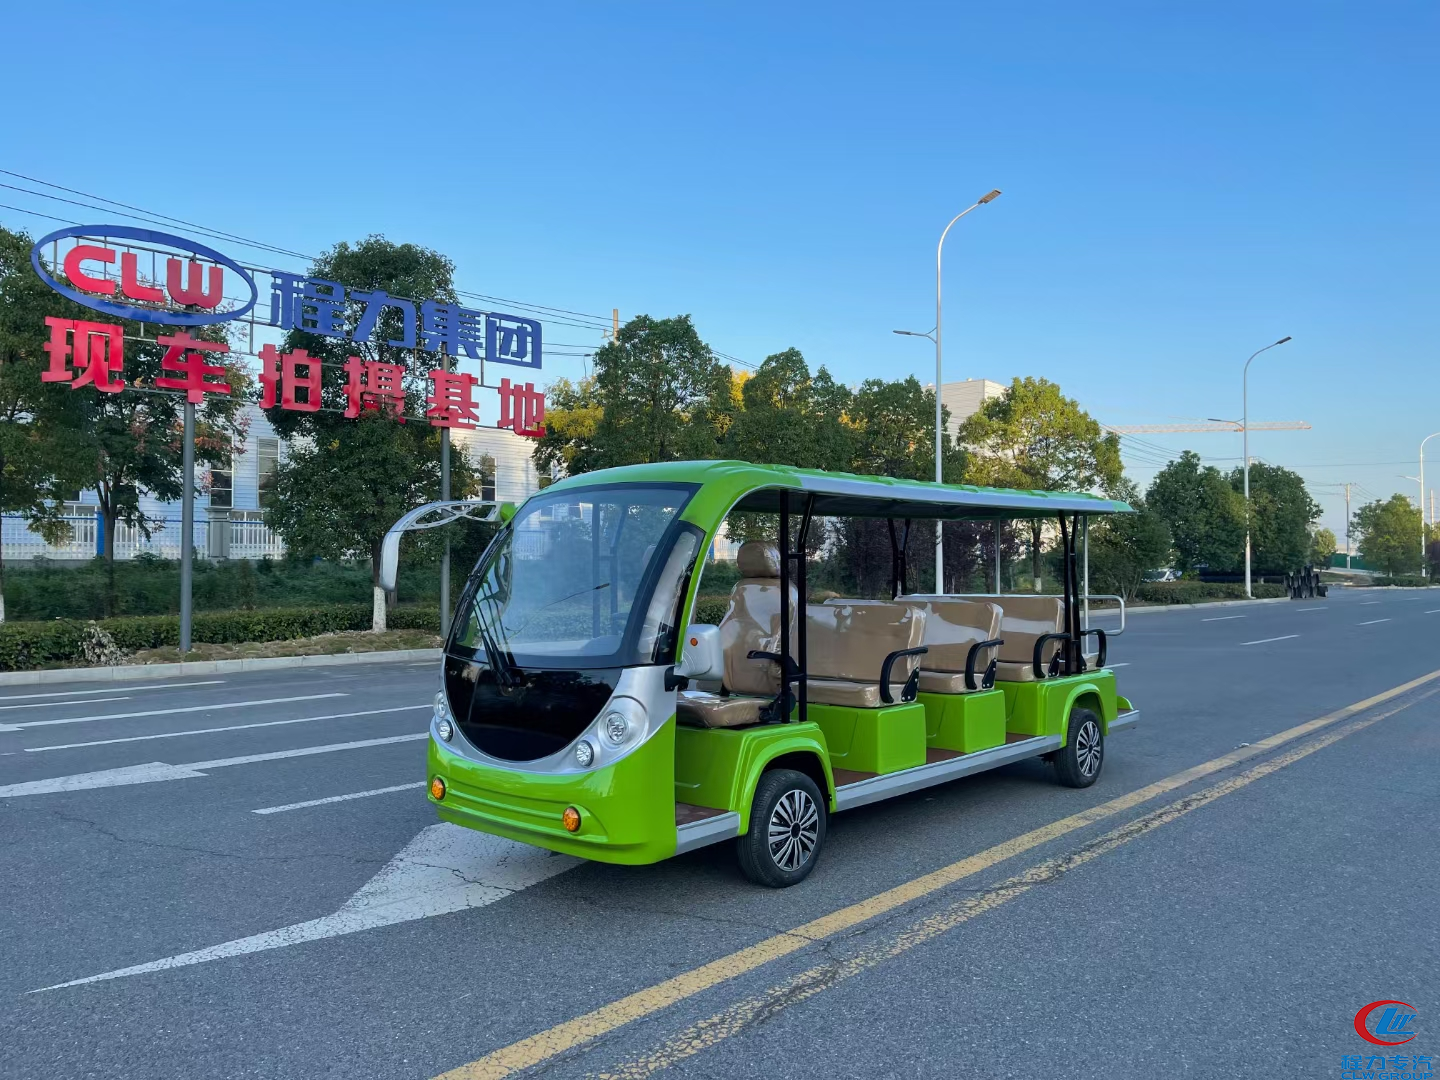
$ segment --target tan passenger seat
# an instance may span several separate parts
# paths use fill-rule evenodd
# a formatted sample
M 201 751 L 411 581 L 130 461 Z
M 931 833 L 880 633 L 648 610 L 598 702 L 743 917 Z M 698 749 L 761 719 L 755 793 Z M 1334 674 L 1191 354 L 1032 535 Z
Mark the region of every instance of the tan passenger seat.
M 807 607 L 807 699 L 812 703 L 877 709 L 886 705 L 881 692 L 880 678 L 885 659 L 893 652 L 921 647 L 927 614 L 903 602 L 852 600 L 833 600 Z M 889 676 L 891 703 L 900 703 L 902 688 L 917 664 L 919 656 L 897 657 Z
M 1005 643 L 1000 647 L 996 681 L 1036 681 L 1033 665 L 1036 642 L 1041 635 L 1064 632 L 1064 605 L 1060 597 L 1047 596 L 1007 595 L 995 598 L 1003 611 L 999 636 Z M 1042 668 L 1048 670 L 1049 661 L 1061 650 L 1062 642 L 1055 640 L 1046 644 L 1041 655 Z
M 929 651 L 920 658 L 919 691 L 928 693 L 957 694 L 972 692 L 966 684 L 965 671 L 970 650 L 979 642 L 1001 639 L 1002 610 L 996 603 L 934 596 L 905 596 L 903 601 L 926 612 L 923 643 Z M 973 669 L 976 689 L 981 689 L 984 675 L 991 661 L 996 659 L 997 647 L 991 646 L 977 651 Z
M 677 721 L 692 726 L 715 727 L 737 727 L 761 722 L 761 710 L 780 693 L 780 669 L 775 661 L 748 658 L 751 651 L 779 653 L 781 645 L 780 622 L 780 562 L 776 545 L 753 540 L 742 545 L 737 554 L 737 568 L 741 576 L 732 590 L 729 606 L 719 625 L 724 665 L 723 691 L 719 694 L 696 690 L 681 691 L 677 700 Z M 797 592 L 793 583 L 790 588 L 791 655 L 797 651 L 796 629 L 798 622 Z

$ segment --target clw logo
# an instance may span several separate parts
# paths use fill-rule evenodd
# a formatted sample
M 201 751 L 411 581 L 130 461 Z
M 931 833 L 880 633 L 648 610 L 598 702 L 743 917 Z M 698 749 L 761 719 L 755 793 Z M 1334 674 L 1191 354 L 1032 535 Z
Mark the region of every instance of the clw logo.
M 1413 1007 L 1401 1001 L 1381 1000 L 1363 1006 L 1355 1015 L 1354 1026 L 1357 1034 L 1372 1044 L 1384 1046 L 1398 1046 L 1413 1040 L 1417 1034 L 1411 1027 L 1416 1015 Z M 1373 1031 L 1368 1029 L 1370 1015 L 1382 1006 L 1386 1007 L 1376 1022 Z

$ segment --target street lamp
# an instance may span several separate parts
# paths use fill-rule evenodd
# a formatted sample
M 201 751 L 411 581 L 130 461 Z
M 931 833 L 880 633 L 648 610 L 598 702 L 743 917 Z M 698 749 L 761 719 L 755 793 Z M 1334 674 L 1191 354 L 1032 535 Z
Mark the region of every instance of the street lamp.
M 1421 572 L 1422 578 L 1428 576 L 1428 567 L 1426 557 L 1425 504 L 1424 463 L 1424 446 L 1430 439 L 1440 436 L 1440 432 L 1430 434 L 1421 441 L 1419 455 L 1419 472 L 1421 527 Z
M 1249 472 L 1250 458 L 1248 452 L 1248 369 L 1252 361 L 1263 352 L 1292 340 L 1291 336 L 1287 336 L 1258 350 L 1247 359 L 1242 376 L 1242 394 L 1245 526 L 1245 592 L 1247 597 L 1253 597 L 1251 582 L 1251 522 L 1249 488 Z
M 935 402 L 935 481 L 943 484 L 943 427 L 941 393 L 942 375 L 942 267 L 943 244 L 950 230 L 960 219 L 978 207 L 990 203 L 1001 195 L 1000 189 L 993 189 L 951 220 L 942 233 L 937 246 L 936 273 L 936 326 L 932 335 L 909 331 L 894 331 L 898 334 L 930 338 L 935 343 L 936 359 Z M 936 562 L 936 593 L 943 593 L 943 527 L 937 523 L 935 556 Z

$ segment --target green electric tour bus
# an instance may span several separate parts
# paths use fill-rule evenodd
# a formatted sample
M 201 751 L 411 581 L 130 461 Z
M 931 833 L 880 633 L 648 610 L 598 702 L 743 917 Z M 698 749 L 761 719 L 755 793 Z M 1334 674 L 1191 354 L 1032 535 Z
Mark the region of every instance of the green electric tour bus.
M 1138 719 L 1106 665 L 1107 633 L 1088 626 L 1088 596 L 1081 581 L 1089 516 L 1129 511 L 1127 504 L 1090 495 L 941 485 L 724 460 L 628 466 L 565 478 L 516 506 L 492 507 L 502 525 L 468 579 L 446 638 L 428 749 L 429 795 L 443 820 L 560 852 L 613 863 L 645 864 L 722 841 L 735 841 L 742 870 L 755 882 L 779 888 L 802 881 L 820 857 L 830 815 L 1030 757 L 1044 757 L 1062 785 L 1088 787 L 1102 771 L 1108 736 Z M 963 595 L 906 591 L 925 572 L 909 563 L 912 526 L 922 522 L 931 544 L 942 521 L 969 522 L 970 537 L 994 535 L 995 592 Z M 998 583 L 1000 521 L 1042 519 L 1059 541 L 1061 594 L 1002 595 Z M 870 540 L 886 587 L 879 598 L 812 593 L 806 577 L 833 546 L 841 525 Z M 426 507 L 396 525 L 385 574 L 393 585 L 398 536 Z M 724 605 L 707 600 L 708 621 L 696 609 L 701 592 L 729 594 Z M 719 543 L 734 551 L 734 563 L 706 558 Z M 723 584 L 701 589 L 707 572 Z

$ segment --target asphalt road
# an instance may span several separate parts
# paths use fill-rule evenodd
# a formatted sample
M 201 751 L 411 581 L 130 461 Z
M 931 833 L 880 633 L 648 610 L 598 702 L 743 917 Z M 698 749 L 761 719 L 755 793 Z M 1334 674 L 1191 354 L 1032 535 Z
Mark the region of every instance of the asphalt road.
M 1440 670 L 1440 592 L 1389 590 L 1312 601 L 1136 615 L 1109 655 L 1143 722 L 1111 739 L 1102 781 L 1083 792 L 1060 787 L 1033 761 L 835 817 L 823 862 L 803 886 L 778 893 L 748 885 L 724 845 L 643 869 L 580 863 L 437 823 L 423 796 L 424 736 L 435 666 L 395 664 L 128 683 L 0 687 L 0 1077 L 431 1077 L 479 1060 L 465 1075 L 625 1076 L 910 1077 L 1341 1076 L 1342 1054 L 1440 1055 L 1440 866 L 1440 677 L 1338 718 L 1329 714 Z M 1357 1008 L 1387 998 L 1415 1006 L 1417 1039 L 1389 1051 L 1362 1042 L 1351 1025 Z

